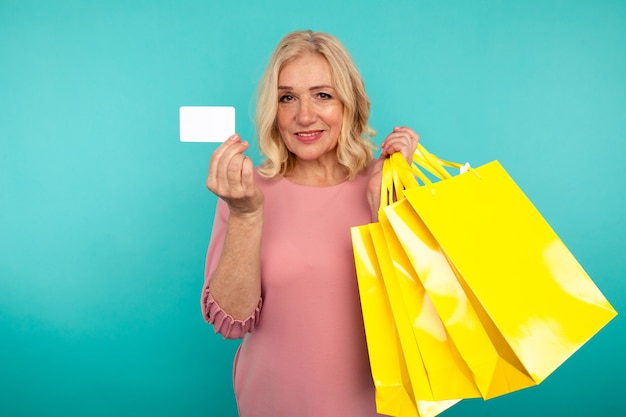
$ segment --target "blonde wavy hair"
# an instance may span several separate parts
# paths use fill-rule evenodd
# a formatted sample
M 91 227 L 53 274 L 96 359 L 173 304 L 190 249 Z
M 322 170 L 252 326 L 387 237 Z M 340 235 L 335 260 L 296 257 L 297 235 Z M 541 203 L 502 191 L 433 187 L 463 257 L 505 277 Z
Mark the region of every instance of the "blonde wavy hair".
M 266 157 L 258 170 L 262 176 L 268 178 L 288 173 L 295 166 L 295 155 L 288 150 L 281 137 L 276 120 L 278 105 L 278 76 L 284 65 L 307 53 L 314 53 L 323 56 L 329 63 L 338 99 L 343 103 L 343 121 L 336 151 L 339 163 L 346 168 L 349 180 L 368 167 L 373 157 L 374 145 L 371 138 L 376 134 L 368 125 L 370 106 L 362 78 L 345 47 L 334 37 L 324 33 L 308 30 L 291 32 L 280 41 L 272 55 L 259 85 L 256 112 L 256 126 L 259 139 L 260 153 Z

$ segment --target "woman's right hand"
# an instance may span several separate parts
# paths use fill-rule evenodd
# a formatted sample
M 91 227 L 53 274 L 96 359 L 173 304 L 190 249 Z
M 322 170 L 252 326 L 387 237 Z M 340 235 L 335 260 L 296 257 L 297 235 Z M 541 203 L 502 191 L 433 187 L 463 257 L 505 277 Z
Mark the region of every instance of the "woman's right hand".
M 260 189 L 254 184 L 254 170 L 252 161 L 242 153 L 249 148 L 248 142 L 243 142 L 238 134 L 234 134 L 216 149 L 211 158 L 206 183 L 207 188 L 228 204 L 231 214 L 242 215 L 257 213 L 263 206 L 263 195 Z

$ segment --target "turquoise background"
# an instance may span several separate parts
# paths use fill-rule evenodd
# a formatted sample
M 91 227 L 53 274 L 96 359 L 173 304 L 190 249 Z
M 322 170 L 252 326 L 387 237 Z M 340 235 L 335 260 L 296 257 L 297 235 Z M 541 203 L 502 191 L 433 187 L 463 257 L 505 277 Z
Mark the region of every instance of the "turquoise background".
M 199 303 L 204 258 L 217 199 L 204 188 L 206 169 L 215 145 L 178 142 L 178 108 L 182 105 L 236 105 L 238 130 L 247 140 L 255 139 L 251 119 L 254 90 L 273 47 L 287 31 L 306 28 L 330 32 L 344 42 L 362 72 L 373 105 L 371 124 L 379 132 L 378 143 L 394 125 L 412 125 L 428 149 L 451 160 L 469 161 L 475 166 L 498 158 L 544 215 L 618 311 L 626 312 L 625 204 L 626 154 L 626 1 L 336 1 L 294 2 L 137 0 L 75 1 L 0 0 L 0 416 L 236 416 L 230 370 L 237 342 L 223 341 L 201 318 Z M 496 399 L 463 401 L 443 416 L 624 416 L 626 324 L 621 314 L 541 385 Z

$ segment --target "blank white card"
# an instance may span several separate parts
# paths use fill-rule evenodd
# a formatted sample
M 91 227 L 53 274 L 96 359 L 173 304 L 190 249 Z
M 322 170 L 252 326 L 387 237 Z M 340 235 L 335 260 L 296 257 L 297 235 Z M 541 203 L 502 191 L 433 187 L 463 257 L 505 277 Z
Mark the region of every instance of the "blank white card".
M 179 111 L 180 123 L 180 142 L 223 142 L 235 133 L 235 108 L 231 106 L 181 106 Z

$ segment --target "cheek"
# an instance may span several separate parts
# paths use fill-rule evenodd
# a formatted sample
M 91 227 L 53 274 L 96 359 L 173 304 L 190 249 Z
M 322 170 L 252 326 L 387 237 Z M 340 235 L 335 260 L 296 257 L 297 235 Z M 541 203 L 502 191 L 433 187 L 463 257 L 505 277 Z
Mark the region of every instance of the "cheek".
M 289 145 L 290 140 L 290 136 L 289 132 L 291 129 L 291 122 L 294 118 L 284 109 L 278 109 L 276 116 L 276 126 L 277 132 L 286 146 L 289 151 L 293 152 Z
M 338 129 L 341 129 L 343 122 L 343 106 L 339 106 L 336 108 L 332 109 L 332 111 L 328 113 L 328 119 L 327 117 L 328 122 Z
M 286 128 L 287 124 L 290 119 L 288 113 L 288 112 L 283 109 L 279 108 L 277 111 L 276 118 L 276 123 L 278 127 L 279 130 L 284 130 L 282 129 Z

